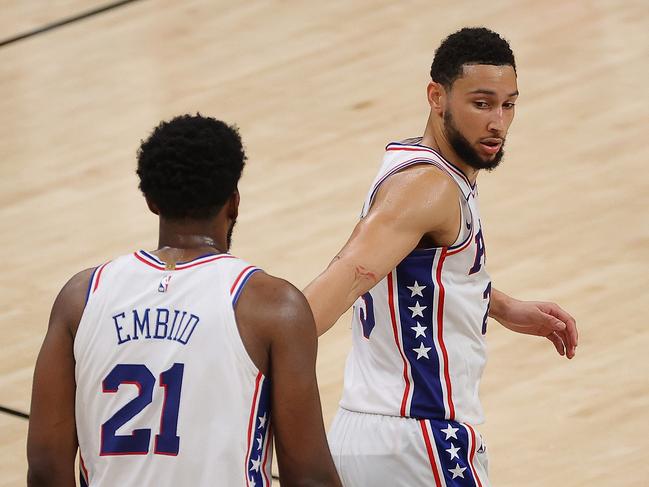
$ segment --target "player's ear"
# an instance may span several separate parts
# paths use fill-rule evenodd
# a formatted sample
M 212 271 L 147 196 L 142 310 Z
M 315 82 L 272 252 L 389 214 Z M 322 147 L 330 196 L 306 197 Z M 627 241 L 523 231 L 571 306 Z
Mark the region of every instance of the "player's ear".
M 237 187 L 230 198 L 227 204 L 228 209 L 227 212 L 228 218 L 232 220 L 236 220 L 238 215 L 238 209 L 240 201 L 240 195 Z
M 432 80 L 427 87 L 427 98 L 432 111 L 438 115 L 442 117 L 444 112 L 446 103 L 446 91 L 443 85 Z
M 150 211 L 156 215 L 159 215 L 160 213 L 158 208 L 156 204 L 149 199 L 150 198 L 145 197 L 146 202 L 148 207 Z

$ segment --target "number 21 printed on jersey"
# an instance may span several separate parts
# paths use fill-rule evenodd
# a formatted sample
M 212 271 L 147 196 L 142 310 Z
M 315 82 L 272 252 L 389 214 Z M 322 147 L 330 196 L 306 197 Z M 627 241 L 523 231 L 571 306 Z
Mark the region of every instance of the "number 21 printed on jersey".
M 102 382 L 103 393 L 116 393 L 121 384 L 130 384 L 138 386 L 138 395 L 111 416 L 101 427 L 101 447 L 100 452 L 101 456 L 114 455 L 144 455 L 149 454 L 151 434 L 151 429 L 134 429 L 130 435 L 117 435 L 116 431 L 136 416 L 152 402 L 156 379 L 150 370 L 143 364 L 120 364 L 115 366 Z M 184 367 L 183 363 L 174 363 L 172 367 L 160 374 L 159 386 L 164 388 L 164 399 L 160 418 L 160 432 L 155 436 L 154 453 L 175 456 L 179 451 L 180 439 L 177 435 L 177 428 Z

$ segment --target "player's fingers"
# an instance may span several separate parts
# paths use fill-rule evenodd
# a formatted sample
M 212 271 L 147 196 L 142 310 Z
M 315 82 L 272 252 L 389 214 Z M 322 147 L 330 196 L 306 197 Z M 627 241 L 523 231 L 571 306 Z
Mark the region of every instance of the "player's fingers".
M 573 347 L 568 348 L 566 354 L 567 358 L 570 359 L 574 358 L 576 354 L 576 349 L 573 345 Z
M 576 324 L 576 320 L 570 314 L 564 310 L 558 305 L 554 303 L 547 303 L 547 307 L 543 310 L 547 313 L 557 318 L 563 322 L 568 333 L 568 337 L 570 346 L 577 346 L 578 340 L 578 332 Z
M 562 321 L 553 315 L 543 311 L 543 327 L 545 331 L 546 336 L 554 332 L 560 332 L 566 330 L 566 324 Z
M 571 337 L 569 333 L 568 328 L 562 332 L 558 333 L 562 340 L 564 344 L 566 352 L 566 358 L 571 359 L 576 355 L 576 344 L 571 341 Z
M 572 347 L 576 347 L 578 344 L 578 331 L 575 319 L 571 317 L 566 323 L 566 331 Z
M 563 357 L 565 353 L 565 349 L 564 344 L 560 337 L 559 337 L 557 333 L 552 333 L 545 338 L 547 338 L 553 343 L 558 353 Z
M 568 332 L 567 327 L 565 330 L 557 332 L 556 333 L 562 341 L 565 351 L 566 357 L 571 360 L 576 354 L 576 345 L 571 342 L 571 338 Z

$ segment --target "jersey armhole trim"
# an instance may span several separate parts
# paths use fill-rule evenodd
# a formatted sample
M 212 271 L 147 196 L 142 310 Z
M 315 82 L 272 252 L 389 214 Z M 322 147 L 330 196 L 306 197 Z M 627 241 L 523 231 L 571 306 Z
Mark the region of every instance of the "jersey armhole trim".
M 79 477 L 81 487 L 88 487 L 89 483 L 89 475 L 82 456 L 80 451 L 79 453 L 79 467 L 80 479 Z
M 366 214 L 368 213 L 371 207 L 381 185 L 391 176 L 409 167 L 420 164 L 428 164 L 436 167 L 445 173 L 449 173 L 442 165 L 431 159 L 427 158 L 415 158 L 403 162 L 394 167 L 380 178 L 375 184 L 371 192 L 367 205 Z
M 457 166 L 449 161 L 439 152 L 433 148 L 421 145 L 421 138 L 407 139 L 402 142 L 390 142 L 385 148 L 386 152 L 391 151 L 422 151 L 432 153 L 439 157 L 444 165 L 460 177 L 469 187 L 471 191 L 475 190 L 476 184 L 475 182 L 472 184 L 464 172 Z M 412 141 L 416 143 L 403 143 Z
M 460 202 L 460 229 L 455 243 L 447 247 L 450 254 L 458 253 L 466 248 L 473 239 L 475 228 L 475 224 L 473 216 L 469 207 L 467 207 L 470 220 L 467 221 L 466 217 L 467 217 L 465 210 Z M 467 229 L 466 236 L 462 241 L 463 232 L 465 228 L 465 224 Z
M 443 164 L 436 160 L 435 159 L 418 157 L 402 162 L 383 175 L 374 185 L 362 213 L 361 218 L 364 218 L 369 212 L 380 187 L 389 177 L 414 165 L 425 164 L 435 167 L 450 178 L 457 186 L 462 196 L 468 201 L 468 196 L 460 184 Z
M 99 285 L 102 273 L 104 269 L 111 261 L 109 261 L 95 268 L 92 273 L 91 277 L 89 281 L 88 286 L 84 308 L 87 304 L 90 298 L 90 295 L 94 293 L 97 289 Z
M 85 300 L 84 307 L 84 309 L 87 304 L 91 293 L 92 285 L 94 280 L 95 274 L 96 274 L 99 267 L 95 267 L 93 270 L 89 280 Z
M 238 300 L 245 285 L 253 274 L 258 271 L 261 271 L 261 269 L 251 265 L 252 266 L 248 266 L 242 270 L 235 280 L 230 290 L 230 293 L 232 297 L 232 305 L 234 309 Z

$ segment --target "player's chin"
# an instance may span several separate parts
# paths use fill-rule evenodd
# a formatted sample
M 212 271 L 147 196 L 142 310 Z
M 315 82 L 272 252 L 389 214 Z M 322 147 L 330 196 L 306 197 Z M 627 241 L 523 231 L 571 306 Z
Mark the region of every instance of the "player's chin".
M 481 169 L 488 171 L 494 170 L 500 163 L 501 159 L 500 157 L 492 156 L 486 159 L 484 158 L 480 158 L 482 159 Z
M 493 154 L 480 154 L 480 158 L 482 162 L 482 169 L 490 171 L 496 168 L 500 163 L 504 155 L 504 151 L 502 147 L 497 153 Z

